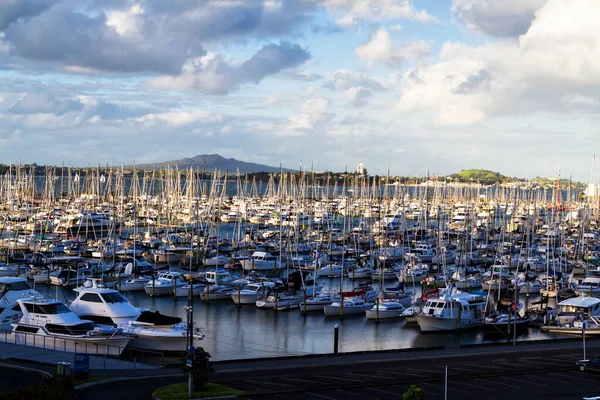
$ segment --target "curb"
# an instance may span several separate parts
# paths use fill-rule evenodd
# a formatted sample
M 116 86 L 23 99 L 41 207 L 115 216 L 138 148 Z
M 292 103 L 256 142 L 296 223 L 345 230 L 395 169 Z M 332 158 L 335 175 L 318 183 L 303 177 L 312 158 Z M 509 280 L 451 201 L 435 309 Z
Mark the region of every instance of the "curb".
M 0 363 L 0 366 L 8 368 L 12 368 L 28 372 L 34 372 L 39 373 L 49 378 L 51 378 L 53 375 L 49 372 L 33 368 L 25 367 L 12 364 Z
M 153 379 L 158 377 L 156 376 L 141 376 L 137 377 L 131 377 L 113 378 L 109 378 L 87 383 L 82 384 L 75 386 L 74 390 L 81 390 L 90 387 L 103 384 L 122 381 L 134 380 Z M 170 374 L 168 375 L 160 375 L 159 378 L 166 377 L 172 377 L 187 376 L 184 374 Z

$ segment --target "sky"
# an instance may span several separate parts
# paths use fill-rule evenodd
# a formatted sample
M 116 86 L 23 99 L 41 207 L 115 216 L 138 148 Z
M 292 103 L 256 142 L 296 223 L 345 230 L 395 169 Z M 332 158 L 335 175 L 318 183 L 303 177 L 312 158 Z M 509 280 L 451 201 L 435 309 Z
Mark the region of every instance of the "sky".
M 515 178 L 560 177 L 582 181 L 597 180 L 593 166 L 600 111 L 600 0 L 63 0 L 1 0 L 0 5 L 0 162 L 84 166 L 154 163 L 209 153 L 267 165 L 321 171 L 353 171 L 358 163 L 364 163 L 370 174 L 412 176 L 445 175 L 472 168 L 489 169 Z

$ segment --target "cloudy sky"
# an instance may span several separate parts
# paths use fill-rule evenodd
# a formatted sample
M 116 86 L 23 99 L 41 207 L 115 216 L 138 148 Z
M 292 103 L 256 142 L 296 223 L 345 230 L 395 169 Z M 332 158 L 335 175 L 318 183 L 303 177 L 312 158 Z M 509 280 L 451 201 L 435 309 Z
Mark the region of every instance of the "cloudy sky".
M 470 168 L 483 168 L 525 178 L 560 175 L 582 181 L 589 181 L 596 144 L 600 142 L 600 0 L 55 0 L 1 0 L 0 5 L 0 161 L 77 166 L 158 162 L 209 153 L 265 164 L 342 171 L 364 162 L 370 173 L 402 175 L 447 174 Z

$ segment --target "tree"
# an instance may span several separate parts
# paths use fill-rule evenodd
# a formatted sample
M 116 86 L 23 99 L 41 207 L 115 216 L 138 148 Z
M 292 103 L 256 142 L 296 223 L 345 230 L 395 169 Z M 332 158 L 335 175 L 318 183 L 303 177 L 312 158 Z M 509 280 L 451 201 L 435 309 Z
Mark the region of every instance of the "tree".
M 205 385 L 209 382 L 210 375 L 216 371 L 212 366 L 210 362 L 211 355 L 201 347 L 197 347 L 194 349 L 194 353 L 192 357 L 192 377 L 194 386 L 194 390 L 199 390 L 203 389 Z M 187 367 L 184 366 L 184 372 L 188 372 Z
M 402 396 L 403 400 L 424 400 L 424 393 L 422 389 L 415 386 L 416 385 L 411 385 L 406 393 L 405 392 Z

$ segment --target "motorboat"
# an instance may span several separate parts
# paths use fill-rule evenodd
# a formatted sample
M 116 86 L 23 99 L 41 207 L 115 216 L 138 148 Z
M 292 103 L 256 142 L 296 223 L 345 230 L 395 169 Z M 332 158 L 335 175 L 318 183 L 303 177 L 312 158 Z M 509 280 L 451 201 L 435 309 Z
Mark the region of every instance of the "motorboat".
M 352 297 L 344 298 L 342 302 L 341 298 L 337 300 L 328 305 L 323 306 L 325 316 L 343 316 L 360 314 L 364 314 L 367 309 L 373 306 L 374 302 L 368 302 L 361 296 L 359 297 Z
M 475 327 L 481 325 L 484 319 L 484 311 L 486 300 L 484 296 L 477 294 L 472 294 L 460 292 L 451 295 L 452 286 L 450 286 L 441 297 L 429 298 L 423 307 L 422 311 L 417 315 L 417 321 L 422 332 L 453 331 L 463 330 Z
M 530 319 L 526 316 L 521 315 L 524 305 L 523 303 L 519 303 L 516 307 L 511 304 L 500 303 L 497 311 L 485 317 L 483 324 L 484 330 L 484 335 L 492 336 L 496 336 L 498 335 L 508 337 L 516 334 L 518 335 L 526 332 L 529 325 Z
M 515 329 L 517 335 L 526 332 L 529 325 L 529 319 L 521 316 L 517 313 L 501 312 L 486 317 L 483 324 L 484 328 L 484 335 L 502 335 L 506 336 L 510 334 L 514 334 Z
M 108 325 L 121 328 L 124 334 L 135 336 L 135 340 L 129 343 L 130 348 L 155 351 L 172 352 L 185 350 L 187 345 L 187 326 L 179 318 L 165 315 L 142 308 L 135 307 L 120 293 L 116 290 L 104 287 L 101 281 L 95 279 L 86 281 L 85 285 L 74 289 L 78 296 L 70 305 L 70 310 L 79 316 L 98 324 Z M 201 339 L 198 329 L 193 329 L 194 339 Z
M 23 316 L 17 303 L 17 299 L 27 298 L 34 296 L 42 297 L 40 294 L 30 287 L 25 278 L 15 277 L 0 277 L 0 330 L 8 330 L 12 329 L 11 323 L 18 321 Z
M 399 302 L 394 300 L 382 300 L 384 301 L 378 302 L 371 307 L 365 310 L 367 320 L 378 319 L 390 319 L 395 318 L 399 319 L 404 318 L 403 312 L 407 309 L 405 306 Z
M 212 257 L 205 260 L 204 262 L 205 266 L 217 267 L 221 267 L 226 265 L 231 262 L 231 257 L 223 255 L 217 255 Z
M 188 284 L 181 286 L 176 287 L 175 292 L 175 297 L 188 297 L 190 294 L 190 290 L 192 295 L 197 297 L 204 293 L 205 289 L 208 286 L 204 283 L 188 283 Z
M 372 275 L 373 269 L 369 266 L 366 266 L 362 267 L 356 268 L 349 272 L 348 271 L 348 276 L 351 280 L 368 279 L 372 279 Z
M 284 293 L 275 293 L 256 301 L 256 307 L 263 309 L 273 309 L 282 310 L 295 308 L 299 307 L 300 302 L 302 301 L 302 297 L 296 295 L 292 295 Z
M 277 270 L 285 267 L 285 263 L 277 257 L 273 256 L 271 253 L 263 251 L 255 251 L 249 259 L 242 260 L 242 266 L 244 270 L 251 271 L 260 271 Z
M 231 299 L 231 295 L 236 293 L 237 289 L 229 286 L 221 285 L 209 285 L 211 286 L 206 286 L 204 290 L 199 294 L 201 300 L 206 301 L 223 300 L 227 300 Z
M 574 321 L 581 321 L 586 320 L 592 317 L 595 318 L 600 318 L 600 299 L 583 294 L 578 297 L 570 298 L 562 301 L 558 303 L 556 313 L 556 324 L 564 326 L 573 326 Z
M 339 296 L 330 293 L 324 292 L 326 293 L 321 293 L 316 296 L 310 297 L 302 301 L 299 306 L 302 313 L 314 311 L 323 311 L 323 307 L 331 304 L 335 301 L 339 301 Z
M 339 264 L 329 264 L 317 269 L 316 273 L 318 277 L 338 278 L 342 276 L 344 271 L 344 269 L 343 265 Z
M 257 300 L 261 297 L 267 296 L 269 291 L 276 286 L 276 282 L 266 281 L 262 281 L 260 282 L 254 282 L 247 285 L 242 289 L 233 292 L 230 297 L 231 297 L 235 304 L 241 305 L 242 304 L 254 304 L 255 306 Z
M 540 292 L 543 287 L 542 283 L 538 280 L 525 280 L 521 279 L 517 281 L 517 286 L 520 294 L 536 294 L 540 293 Z
M 151 284 L 152 278 L 147 275 L 142 276 L 135 276 L 122 280 L 117 283 L 117 288 L 122 292 L 141 291 L 145 290 L 145 285 Z
M 119 356 L 134 337 L 122 334 L 122 329 L 106 326 L 97 326 L 91 321 L 81 319 L 58 299 L 47 299 L 34 296 L 28 299 L 22 299 L 16 300 L 23 316 L 17 321 L 12 324 L 14 338 L 6 338 L 10 342 L 24 345 L 71 352 Z
M 188 283 L 184 278 L 182 274 L 178 272 L 163 272 L 155 279 L 150 280 L 144 287 L 146 293 L 151 296 L 158 296 L 173 295 L 178 287 L 187 285 Z

